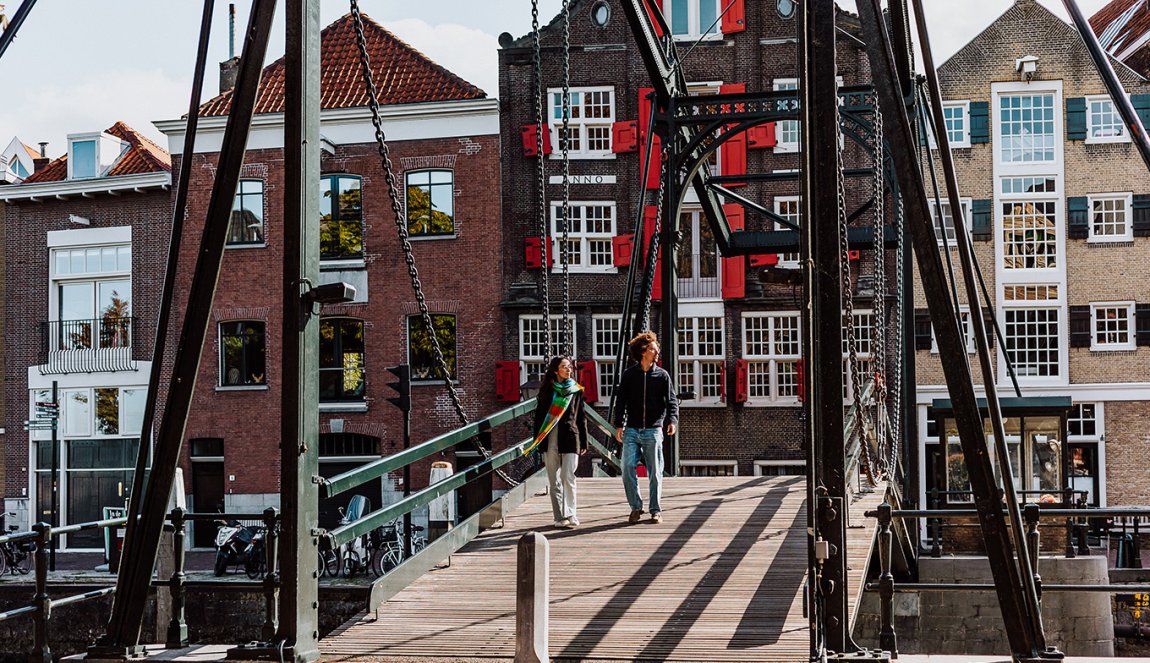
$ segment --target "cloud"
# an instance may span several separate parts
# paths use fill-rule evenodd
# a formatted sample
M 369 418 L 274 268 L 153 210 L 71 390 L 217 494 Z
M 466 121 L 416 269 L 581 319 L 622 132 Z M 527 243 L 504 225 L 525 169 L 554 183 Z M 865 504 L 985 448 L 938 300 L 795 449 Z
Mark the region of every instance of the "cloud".
M 48 154 L 54 158 L 66 153 L 66 134 L 92 132 L 106 129 L 118 121 L 124 122 L 166 148 L 166 141 L 152 124 L 153 120 L 177 117 L 185 113 L 190 92 L 190 82 L 173 79 L 157 69 L 149 70 L 101 70 L 64 84 L 54 83 L 31 89 L 16 89 L 14 102 L 0 107 L 0 125 L 8 136 L 17 135 L 26 143 L 33 145 L 40 141 L 49 141 Z
M 497 37 L 477 29 L 457 24 L 447 23 L 432 25 L 420 19 L 411 18 L 386 22 L 386 27 L 402 39 L 442 66 L 469 82 L 483 89 L 489 96 L 494 97 L 498 92 L 498 42 Z

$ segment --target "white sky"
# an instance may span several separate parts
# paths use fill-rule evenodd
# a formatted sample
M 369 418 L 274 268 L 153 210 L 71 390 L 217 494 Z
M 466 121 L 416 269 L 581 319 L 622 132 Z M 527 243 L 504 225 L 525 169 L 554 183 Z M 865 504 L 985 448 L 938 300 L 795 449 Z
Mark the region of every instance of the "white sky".
M 202 4 L 199 0 L 51 0 L 37 3 L 0 63 L 0 144 L 15 135 L 34 147 L 40 141 L 49 141 L 48 154 L 54 157 L 65 152 L 65 135 L 105 129 L 120 119 L 167 147 L 151 121 L 182 116 L 188 104 Z M 504 30 L 519 38 L 531 30 L 530 0 L 360 0 L 362 10 L 445 67 L 494 96 L 497 92 L 497 37 Z M 937 63 L 941 63 L 1008 8 L 1014 0 L 923 0 Z M 205 100 L 218 89 L 218 62 L 227 58 L 227 0 L 216 0 L 210 63 L 205 86 Z M 325 26 L 349 10 L 344 0 L 323 0 L 322 19 Z M 560 0 L 539 0 L 541 24 L 547 24 L 560 10 Z M 282 27 L 269 44 L 269 61 L 283 54 Z M 1108 0 L 1078 0 L 1087 17 L 1105 5 Z M 237 2 L 237 32 L 242 34 L 250 3 Z M 1039 0 L 1065 19 L 1061 1 Z M 2 0 L 10 17 L 23 0 Z M 841 5 L 853 11 L 854 0 L 839 0 Z

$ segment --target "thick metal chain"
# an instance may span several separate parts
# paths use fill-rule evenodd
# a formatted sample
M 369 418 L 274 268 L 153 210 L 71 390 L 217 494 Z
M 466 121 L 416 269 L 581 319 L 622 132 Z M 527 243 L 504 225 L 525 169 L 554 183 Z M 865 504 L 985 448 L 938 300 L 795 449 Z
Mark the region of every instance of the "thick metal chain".
M 883 452 L 889 452 L 890 442 L 888 438 L 886 384 L 887 369 L 886 364 L 886 296 L 887 292 L 885 238 L 884 234 L 885 216 L 885 205 L 883 171 L 884 160 L 883 117 L 876 104 L 873 111 L 873 127 L 874 167 L 873 190 L 874 204 L 873 211 L 874 249 L 874 292 L 872 316 L 873 323 L 873 360 L 876 388 L 874 393 L 876 413 L 874 423 L 882 472 L 889 475 L 892 462 Z
M 895 354 L 893 375 L 896 382 L 892 390 L 894 401 L 892 411 L 891 438 L 892 442 L 890 456 L 891 465 L 890 469 L 892 478 L 899 464 L 899 448 L 902 432 L 902 413 L 905 382 L 903 374 L 904 326 L 905 318 L 904 310 L 905 292 L 903 279 L 904 275 L 904 262 L 902 258 L 904 249 L 904 223 L 905 219 L 902 199 L 900 195 L 895 202 L 895 230 L 897 239 L 896 254 L 895 340 L 894 345 Z
M 536 142 L 537 174 L 537 209 L 540 243 L 540 287 L 542 303 L 544 339 L 543 352 L 544 365 L 549 364 L 551 357 L 550 301 L 549 295 L 550 267 L 548 258 L 551 242 L 546 195 L 546 156 L 544 152 L 544 132 L 549 130 L 548 119 L 545 115 L 547 94 L 543 84 L 540 41 L 538 0 L 532 0 L 533 65 L 535 81 L 535 115 L 537 123 Z
M 878 485 L 872 464 L 865 432 L 866 425 L 863 407 L 861 401 L 863 390 L 862 377 L 858 357 L 858 342 L 854 320 L 853 298 L 851 292 L 851 284 L 844 174 L 843 143 L 841 137 L 837 140 L 836 155 L 836 180 L 837 211 L 839 226 L 840 275 L 845 324 L 847 335 L 848 365 L 853 395 L 857 408 L 856 427 L 862 427 L 864 432 L 860 434 L 860 463 L 865 474 L 872 485 Z M 836 107 L 837 126 L 841 126 L 841 118 Z M 844 431 L 848 440 L 852 431 Z
M 652 302 L 653 280 L 659 276 L 655 273 L 660 243 L 661 229 L 661 222 L 666 184 L 668 175 L 667 164 L 669 152 L 665 144 L 660 154 L 660 170 L 659 187 L 657 192 L 653 233 L 647 258 L 647 264 L 644 270 L 644 282 L 641 291 L 644 296 L 642 303 L 641 331 L 651 329 L 650 315 Z M 671 334 L 671 330 L 663 330 L 664 336 Z M 652 132 L 651 140 L 655 139 Z M 652 113 L 654 108 L 652 104 Z
M 362 17 L 357 0 L 350 0 L 358 50 L 365 85 L 368 95 L 377 146 L 383 168 L 395 224 L 414 293 L 425 328 L 430 338 L 436 365 L 439 369 L 457 417 L 463 426 L 469 423 L 459 395 L 455 387 L 426 302 L 397 193 L 397 185 L 379 110 L 378 90 L 375 85 L 371 69 L 370 58 L 367 50 Z M 490 459 L 491 454 L 476 437 L 469 439 L 485 459 Z M 495 471 L 512 486 L 519 484 L 500 470 Z
M 570 0 L 564 0 L 562 4 L 563 26 L 562 97 L 562 168 L 563 206 L 560 255 L 562 266 L 563 299 L 562 310 L 562 323 L 563 337 L 560 345 L 562 354 L 569 357 L 572 353 L 573 343 L 570 314 L 569 233 L 571 220 L 570 191 L 570 171 L 569 166 L 571 101 L 570 94 Z

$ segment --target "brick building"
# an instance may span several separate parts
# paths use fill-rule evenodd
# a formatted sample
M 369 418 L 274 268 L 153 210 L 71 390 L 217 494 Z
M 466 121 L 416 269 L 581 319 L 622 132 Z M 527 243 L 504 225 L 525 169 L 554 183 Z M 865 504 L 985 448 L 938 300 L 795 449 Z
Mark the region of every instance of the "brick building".
M 1150 449 L 1150 287 L 1143 268 L 1150 245 L 1150 178 L 1077 32 L 1034 0 L 1019 0 L 939 68 L 944 107 L 965 213 L 1006 343 L 995 343 L 999 394 L 1013 396 L 1002 353 L 1011 357 L 1023 396 L 1071 396 L 1073 403 L 1067 441 L 1046 435 L 1018 435 L 1017 420 L 1008 423 L 1008 442 L 1015 453 L 1014 472 L 1019 489 L 1052 491 L 1069 485 L 1087 491 L 1095 504 L 1144 504 L 1150 496 L 1143 461 Z M 927 417 L 931 399 L 946 395 L 927 320 L 916 331 L 922 486 L 962 487 L 957 456 L 945 463 L 937 426 Z M 1150 83 L 1117 60 L 1111 62 L 1144 122 L 1150 121 Z M 1070 476 L 1043 460 L 1066 444 Z
M 321 281 L 345 281 L 358 287 L 355 302 L 323 307 L 320 325 L 320 468 L 327 477 L 402 448 L 402 418 L 386 398 L 393 395 L 386 367 L 409 362 L 412 367 L 413 443 L 458 426 L 442 382 L 436 379 L 428 340 L 409 280 L 361 75 L 350 14 L 323 29 L 321 37 Z M 498 407 L 492 376 L 500 346 L 498 257 L 501 245 L 497 103 L 480 90 L 436 64 L 369 19 L 365 26 L 395 177 L 402 187 L 397 193 L 428 303 L 469 418 L 490 414 Z M 277 277 L 282 270 L 283 96 L 284 63 L 282 59 L 265 68 L 234 208 L 229 236 L 186 435 L 182 464 L 194 509 L 251 511 L 279 503 L 279 418 L 281 362 L 281 295 Z M 186 290 L 231 100 L 227 91 L 202 106 L 189 202 L 188 224 L 177 291 Z M 375 507 L 402 488 L 398 478 L 363 488 Z M 182 155 L 184 120 L 159 121 L 174 153 Z M 346 495 L 321 504 L 321 526 L 333 526 Z M 427 484 L 427 466 L 412 470 L 414 487 Z M 196 545 L 207 545 L 212 531 L 196 534 Z M 475 462 L 466 452 L 456 455 L 457 466 Z
M 5 232 L 4 261 L 8 287 L 4 305 L 4 511 L 17 513 L 15 523 L 26 529 L 32 521 L 50 521 L 52 447 L 50 431 L 24 432 L 22 422 L 35 416 L 35 402 L 49 402 L 53 381 L 59 386 L 59 521 L 65 524 L 101 519 L 104 507 L 123 507 L 137 455 L 170 225 L 170 159 L 166 152 L 121 122 L 106 130 L 68 135 L 68 154 L 51 161 L 37 159 L 36 168 L 19 183 L 0 187 Z M 81 532 L 64 537 L 67 549 L 102 548 L 100 532 Z
M 721 258 L 692 191 L 688 193 L 681 217 L 682 238 L 678 263 L 680 386 L 697 396 L 683 403 L 680 431 L 681 472 L 688 475 L 801 473 L 803 466 L 798 388 L 800 286 L 759 283 L 759 257 Z M 616 345 L 632 245 L 646 244 L 634 238 L 638 206 L 653 216 L 658 177 L 640 181 L 642 153 L 650 107 L 646 96 L 650 83 L 619 1 L 577 0 L 570 6 L 571 144 L 570 294 L 576 355 L 589 399 L 606 409 L 614 379 Z M 500 86 L 503 165 L 504 336 L 501 393 L 507 400 L 518 400 L 517 386 L 540 372 L 544 347 L 539 205 L 532 35 L 515 39 L 505 33 L 500 40 Z M 726 3 L 712 0 L 661 3 L 681 55 L 689 51 L 682 64 L 692 95 L 795 89 L 797 82 L 797 11 L 794 3 L 737 1 L 716 21 Z M 763 126 L 723 145 L 710 164 L 714 174 L 774 173 L 771 180 L 739 187 L 739 193 L 762 203 L 784 218 L 799 220 L 799 125 L 793 120 Z M 563 192 L 559 132 L 562 121 L 562 18 L 557 16 L 541 32 L 545 127 L 544 212 L 554 243 L 548 272 L 553 334 L 558 335 L 562 285 L 559 244 Z M 870 83 L 869 65 L 860 41 L 857 17 L 840 11 L 839 69 L 845 86 Z M 872 293 L 860 292 L 855 283 L 855 307 L 865 350 L 875 323 L 871 313 Z M 734 204 L 725 211 L 748 230 L 776 230 L 775 221 Z M 848 180 L 848 209 L 869 198 L 870 180 Z M 846 165 L 867 167 L 861 148 L 850 139 L 844 142 Z M 782 255 L 779 272 L 798 269 L 797 256 Z M 863 272 L 873 270 L 873 253 L 862 252 Z M 657 300 L 652 324 L 667 343 L 659 324 Z M 872 222 L 865 213 L 858 223 Z

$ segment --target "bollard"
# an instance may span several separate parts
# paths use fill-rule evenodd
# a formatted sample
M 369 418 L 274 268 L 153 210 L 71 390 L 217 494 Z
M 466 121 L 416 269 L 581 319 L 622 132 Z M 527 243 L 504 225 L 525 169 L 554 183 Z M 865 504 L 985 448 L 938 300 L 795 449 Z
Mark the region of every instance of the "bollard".
M 537 532 L 529 532 L 519 539 L 517 550 L 516 617 L 516 648 L 515 663 L 546 663 L 548 659 L 549 543 L 545 536 Z
M 52 536 L 52 527 L 49 523 L 39 522 L 31 528 L 37 533 L 35 557 L 35 594 L 33 602 L 37 609 L 33 616 L 34 636 L 34 648 L 28 659 L 30 663 L 52 663 L 53 658 L 48 641 L 47 626 L 51 616 L 51 601 L 47 592 L 47 576 L 49 561 L 49 552 Z
M 264 642 L 272 642 L 278 629 L 278 603 L 277 599 L 279 574 L 278 567 L 279 512 L 276 508 L 270 507 L 264 510 L 263 518 L 265 527 L 265 574 L 263 580 L 263 590 L 265 598 L 265 621 L 263 625 L 261 634 Z
M 1038 598 L 1042 598 L 1042 590 L 1041 577 L 1039 572 L 1040 540 L 1039 523 L 1040 517 L 1038 504 L 1025 504 L 1023 511 L 1028 551 L 1032 566 L 1034 581 Z
M 170 648 L 182 648 L 188 646 L 189 642 L 185 611 L 186 603 L 186 594 L 185 585 L 186 579 L 185 568 L 186 554 L 185 545 L 186 527 L 185 512 L 183 508 L 177 507 L 171 511 L 170 517 L 173 528 L 173 572 L 169 586 L 171 598 L 171 617 L 168 625 L 165 647 Z
M 880 630 L 879 639 L 881 649 L 890 652 L 893 656 L 897 656 L 897 639 L 893 624 L 893 611 L 894 579 L 891 570 L 893 541 L 892 524 L 892 507 L 889 503 L 884 501 L 878 508 L 878 520 L 879 524 L 878 547 L 880 566 L 879 591 L 880 595 Z

